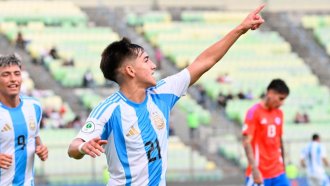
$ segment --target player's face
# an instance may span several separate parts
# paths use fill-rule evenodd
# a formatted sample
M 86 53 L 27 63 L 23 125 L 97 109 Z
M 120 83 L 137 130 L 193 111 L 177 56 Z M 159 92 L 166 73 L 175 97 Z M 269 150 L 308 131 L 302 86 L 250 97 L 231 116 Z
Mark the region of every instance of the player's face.
M 21 70 L 18 65 L 10 65 L 12 66 L 0 67 L 0 96 L 5 97 L 10 97 L 17 96 L 19 95 L 22 81 Z
M 156 66 L 150 59 L 147 53 L 145 52 L 140 52 L 135 62 L 135 67 L 134 67 L 136 71 L 136 76 L 137 80 L 146 86 L 147 88 L 156 85 L 156 80 L 154 76 L 153 76 L 155 72 L 156 68 Z
M 276 109 L 282 106 L 287 96 L 287 94 L 283 94 L 276 91 L 271 90 L 269 91 L 268 91 L 266 99 L 266 103 L 267 107 L 269 107 L 271 109 Z

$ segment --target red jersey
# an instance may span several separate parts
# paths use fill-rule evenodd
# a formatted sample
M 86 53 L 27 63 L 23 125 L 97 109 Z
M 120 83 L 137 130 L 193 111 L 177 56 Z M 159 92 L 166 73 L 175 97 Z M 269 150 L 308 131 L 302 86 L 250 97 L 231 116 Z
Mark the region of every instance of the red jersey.
M 256 164 L 260 171 L 263 178 L 272 178 L 276 177 L 284 172 L 284 167 L 283 160 L 281 152 L 281 140 L 283 124 L 283 114 L 280 109 L 276 109 L 270 110 L 263 108 L 261 104 L 259 103 L 250 108 L 247 113 L 242 131 L 242 135 L 251 135 L 252 139 L 251 143 Z M 251 168 L 249 165 L 246 171 L 246 176 L 251 176 Z

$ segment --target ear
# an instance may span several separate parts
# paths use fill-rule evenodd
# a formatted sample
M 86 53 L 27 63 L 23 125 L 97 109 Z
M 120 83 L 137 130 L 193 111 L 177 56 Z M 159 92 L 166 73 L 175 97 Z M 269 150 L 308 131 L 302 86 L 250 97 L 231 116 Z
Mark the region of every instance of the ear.
M 135 77 L 135 70 L 133 66 L 131 65 L 126 65 L 124 69 L 125 73 L 131 77 Z

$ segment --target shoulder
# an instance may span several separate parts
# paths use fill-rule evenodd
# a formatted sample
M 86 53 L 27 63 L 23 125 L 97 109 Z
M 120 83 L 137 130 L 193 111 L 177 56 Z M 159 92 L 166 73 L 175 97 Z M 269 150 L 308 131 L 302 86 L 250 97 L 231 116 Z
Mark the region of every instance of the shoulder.
M 36 98 L 28 96 L 22 95 L 21 94 L 20 98 L 23 103 L 33 104 L 38 106 L 41 107 L 41 105 L 40 101 Z
M 91 112 L 89 117 L 92 118 L 100 118 L 104 113 L 110 114 L 109 117 L 113 111 L 119 104 L 120 100 L 125 99 L 117 92 L 116 92 L 110 96 L 102 101 L 95 107 L 93 109 Z
M 258 113 L 260 110 L 260 104 L 258 103 L 256 104 L 255 104 L 251 107 L 248 109 L 247 114 L 247 119 L 251 119 L 255 117 Z

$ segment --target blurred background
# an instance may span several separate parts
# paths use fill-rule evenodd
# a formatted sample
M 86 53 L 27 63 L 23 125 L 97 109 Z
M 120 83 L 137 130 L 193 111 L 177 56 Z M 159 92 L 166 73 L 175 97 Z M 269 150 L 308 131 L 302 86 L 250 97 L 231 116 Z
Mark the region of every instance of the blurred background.
M 176 105 L 171 116 L 171 134 L 169 142 L 169 149 L 167 179 L 168 185 L 183 186 L 238 186 L 244 183 L 244 170 L 247 163 L 241 143 L 241 128 L 247 108 L 259 101 L 271 79 L 282 78 L 288 83 L 291 92 L 283 108 L 285 115 L 284 139 L 285 147 L 285 159 L 288 166 L 287 173 L 294 185 L 306 185 L 305 171 L 299 164 L 301 150 L 310 140 L 313 133 L 319 133 L 323 144 L 330 151 L 330 7 L 330 0 L 194 0 L 60 0 L 18 1 L 6 0 L 0 2 L 0 54 L 18 53 L 22 58 L 24 74 L 22 93 L 34 96 L 41 100 L 44 112 L 41 133 L 41 137 L 49 149 L 49 159 L 42 163 L 37 157 L 35 163 L 36 185 L 51 186 L 92 186 L 105 185 L 108 175 L 105 156 L 94 159 L 87 157 L 79 161 L 71 159 L 67 156 L 68 145 L 78 132 L 91 109 L 117 89 L 116 85 L 104 79 L 99 67 L 101 53 L 108 44 L 125 36 L 143 46 L 158 67 L 157 77 L 162 78 L 180 71 L 194 60 L 201 51 L 222 37 L 239 23 L 252 10 L 262 3 L 268 4 L 261 14 L 266 22 L 259 30 L 246 33 L 217 65 L 200 79 Z M 193 139 L 190 134 L 191 130 L 195 131 Z

